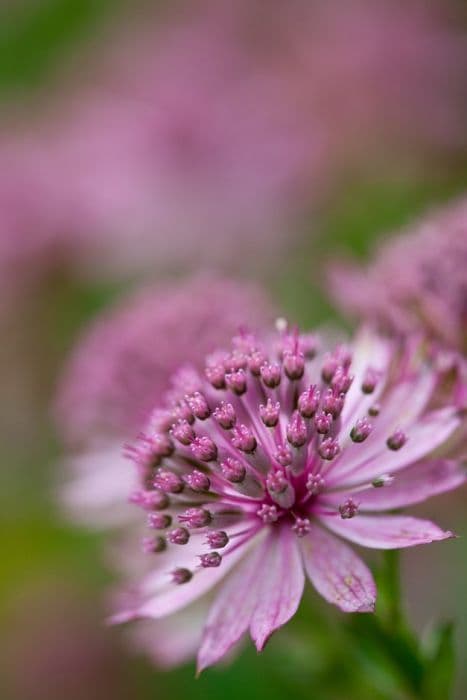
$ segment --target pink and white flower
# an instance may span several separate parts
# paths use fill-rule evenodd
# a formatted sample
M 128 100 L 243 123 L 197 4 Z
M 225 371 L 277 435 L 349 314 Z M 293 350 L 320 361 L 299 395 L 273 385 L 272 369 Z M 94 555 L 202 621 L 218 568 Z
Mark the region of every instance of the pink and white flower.
M 461 424 L 460 410 L 446 399 L 441 407 L 435 390 L 442 377 L 434 367 L 424 361 L 420 346 L 410 342 L 402 349 L 364 329 L 349 346 L 340 345 L 324 353 L 317 338 L 280 325 L 277 334 L 262 340 L 244 331 L 234 338 L 232 349 L 208 356 L 204 372 L 176 377 L 172 400 L 155 410 L 136 442 L 126 448 L 140 478 L 140 486 L 129 499 L 146 513 L 147 532 L 141 545 L 148 558 L 149 573 L 141 577 L 129 600 L 113 617 L 116 622 L 145 618 L 156 620 L 174 615 L 207 594 L 216 594 L 206 619 L 198 653 L 199 671 L 221 660 L 248 631 L 260 651 L 274 631 L 290 620 L 299 606 L 306 576 L 325 599 L 346 612 L 372 612 L 376 602 L 376 586 L 369 568 L 346 542 L 376 549 L 403 548 L 453 537 L 432 522 L 391 512 L 457 487 L 465 481 L 465 472 L 457 461 L 440 456 Z

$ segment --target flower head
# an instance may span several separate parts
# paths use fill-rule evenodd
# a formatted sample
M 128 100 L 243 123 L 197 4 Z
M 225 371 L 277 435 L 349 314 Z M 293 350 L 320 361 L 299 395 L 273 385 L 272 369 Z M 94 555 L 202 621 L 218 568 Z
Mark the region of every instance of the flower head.
M 417 349 L 400 353 L 397 347 L 364 330 L 349 347 L 338 346 L 325 354 L 295 330 L 284 329 L 265 339 L 243 332 L 234 338 L 231 349 L 207 358 L 206 367 L 184 390 L 181 385 L 164 408 L 173 417 L 162 426 L 150 421 L 129 452 L 139 473 L 141 504 L 147 515 L 147 499 L 156 492 L 168 503 L 151 522 L 151 538 L 162 513 L 169 515 L 173 530 L 161 527 L 159 534 L 167 546 L 151 548 L 148 557 L 154 557 L 149 573 L 140 583 L 135 601 L 115 616 L 116 622 L 136 618 L 162 618 L 180 610 L 214 588 L 218 591 L 207 617 L 198 655 L 200 670 L 222 658 L 248 629 L 259 651 L 274 631 L 290 619 L 299 605 L 306 574 L 320 594 L 346 612 L 371 612 L 375 606 L 376 588 L 370 570 L 343 540 L 378 549 L 398 548 L 445 539 L 453 534 L 426 520 L 386 513 L 462 484 L 466 476 L 456 462 L 439 457 L 439 450 L 461 423 L 457 406 L 432 407 L 431 400 L 439 376 L 436 370 L 424 363 Z M 255 357 L 263 357 L 262 367 L 278 367 L 273 387 L 266 373 L 257 370 Z M 195 395 L 207 408 L 199 418 L 190 409 Z M 230 374 L 243 371 L 242 390 L 227 380 Z M 161 436 L 172 441 L 170 455 L 160 456 Z M 180 431 L 180 406 L 192 432 Z M 379 377 L 370 393 L 364 383 L 369 374 Z M 326 416 L 326 430 L 318 429 L 316 416 Z M 377 400 L 381 406 L 377 415 L 371 410 Z
M 426 216 L 419 223 L 384 243 L 367 268 L 346 264 L 334 265 L 331 269 L 330 288 L 335 299 L 345 311 L 362 318 L 371 320 L 381 326 L 404 333 L 415 330 L 423 330 L 433 337 L 462 352 L 467 348 L 467 198 L 463 198 L 439 211 Z M 369 384 L 373 383 L 369 376 Z
M 60 429 L 69 443 L 90 442 L 93 438 L 102 441 L 110 436 L 124 437 L 131 435 L 135 428 L 143 422 L 159 397 L 168 391 L 170 377 L 178 367 L 185 365 L 201 368 L 205 355 L 224 343 L 244 323 L 262 326 L 273 317 L 272 307 L 261 290 L 254 284 L 242 284 L 205 272 L 182 282 L 143 289 L 99 317 L 84 334 L 68 363 L 58 393 L 55 412 Z M 201 418 L 204 409 L 203 396 L 193 393 L 186 408 L 189 414 Z M 192 442 L 190 424 L 181 422 L 177 428 L 180 441 L 184 430 L 188 444 Z M 179 381 L 186 384 L 189 373 L 188 369 L 179 375 Z

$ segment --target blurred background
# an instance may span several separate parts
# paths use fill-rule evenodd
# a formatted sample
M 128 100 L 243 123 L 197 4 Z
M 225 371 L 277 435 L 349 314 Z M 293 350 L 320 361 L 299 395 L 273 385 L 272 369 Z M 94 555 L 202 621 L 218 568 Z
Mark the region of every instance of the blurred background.
M 69 354 L 89 321 L 144 284 L 179 287 L 194 274 L 207 272 L 256 285 L 277 310 L 305 327 L 336 321 L 349 326 L 332 307 L 325 270 L 330 260 L 346 254 L 365 259 L 375 242 L 406 225 L 428 209 L 465 193 L 467 182 L 467 14 L 464 2 L 409 0 L 268 0 L 151 2 L 140 0 L 1 0 L 0 5 L 0 401 L 2 456 L 0 475 L 0 698 L 15 700 L 181 697 L 186 698 L 283 698 L 287 692 L 326 699 L 378 697 L 364 669 L 355 674 L 353 651 L 336 645 L 330 632 L 340 620 L 309 591 L 303 605 L 317 625 L 306 647 L 299 642 L 304 632 L 299 618 L 277 635 L 259 658 L 251 647 L 230 663 L 195 679 L 192 663 L 174 671 L 160 671 L 142 654 L 136 653 L 125 631 L 105 628 L 106 594 L 115 576 L 103 552 L 109 535 L 76 526 L 62 509 L 58 494 L 63 481 L 63 444 L 53 418 L 54 397 Z M 455 698 L 467 697 L 466 544 L 459 540 L 410 551 L 402 556 L 405 603 L 414 626 L 423 634 L 438 620 L 457 617 L 456 646 L 458 659 Z M 460 534 L 466 534 L 465 491 L 446 495 L 419 510 Z

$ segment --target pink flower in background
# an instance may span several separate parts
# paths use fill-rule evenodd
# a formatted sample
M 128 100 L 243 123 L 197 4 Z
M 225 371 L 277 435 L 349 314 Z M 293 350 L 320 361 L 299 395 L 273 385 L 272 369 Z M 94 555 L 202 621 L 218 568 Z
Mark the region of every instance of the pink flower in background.
M 117 623 L 137 618 L 162 619 L 179 612 L 214 589 L 215 597 L 206 619 L 198 655 L 199 670 L 219 661 L 248 630 L 260 651 L 272 633 L 296 613 L 307 575 L 321 596 L 346 612 L 372 612 L 377 590 L 370 570 L 344 540 L 375 549 L 401 548 L 452 537 L 430 521 L 387 513 L 457 487 L 466 479 L 460 464 L 440 456 L 462 421 L 454 404 L 434 405 L 435 390 L 443 376 L 423 360 L 418 344 L 408 343 L 403 352 L 364 329 L 350 346 L 340 345 L 324 353 L 316 337 L 280 328 L 277 334 L 263 340 L 243 331 L 233 341 L 232 350 L 208 355 L 203 374 L 194 371 L 175 376 L 172 400 L 155 410 L 136 442 L 126 448 L 139 473 L 140 487 L 129 499 L 145 511 L 148 530 L 142 542 L 149 569 L 114 618 Z
M 55 412 L 60 431 L 69 443 L 101 443 L 110 437 L 132 434 L 148 416 L 156 401 L 169 390 L 171 375 L 179 368 L 187 363 L 201 370 L 206 355 L 225 343 L 242 325 L 265 327 L 275 316 L 273 305 L 258 284 L 237 281 L 207 271 L 181 281 L 176 280 L 140 289 L 101 314 L 84 332 L 65 368 L 59 388 Z
M 271 260 L 301 227 L 297 224 L 350 163 L 373 162 L 373 155 L 383 153 L 385 167 L 414 152 L 413 162 L 419 162 L 425 153 L 452 154 L 465 142 L 467 50 L 461 22 L 449 22 L 442 3 L 353 0 L 349 2 L 221 2 L 182 6 L 161 16 L 146 16 L 144 22 L 100 45 L 92 60 L 92 85 L 81 86 L 49 108 L 41 126 L 29 125 L 23 138 L 15 130 L 10 151 L 19 150 L 17 162 L 8 167 L 25 173 L 19 178 L 25 183 L 14 201 L 20 232 L 12 238 L 14 248 L 43 251 L 23 257 L 23 276 L 50 260 L 48 237 L 51 231 L 60 233 L 60 252 L 72 267 L 101 276 L 108 272 L 126 277 L 136 271 L 220 260 L 231 267 L 257 266 Z M 10 231 L 10 214 L 0 210 L 0 231 Z M 41 157 L 24 158 L 23 142 Z M 9 186 L 8 177 L 0 182 L 0 203 Z M 8 269 L 10 253 L 0 267 Z
M 347 313 L 374 322 L 383 328 L 402 333 L 418 330 L 426 331 L 430 336 L 461 352 L 467 348 L 467 198 L 463 198 L 437 211 L 429 213 L 418 222 L 402 231 L 399 235 L 384 241 L 369 264 L 365 266 L 349 263 L 331 265 L 329 288 L 338 305 Z

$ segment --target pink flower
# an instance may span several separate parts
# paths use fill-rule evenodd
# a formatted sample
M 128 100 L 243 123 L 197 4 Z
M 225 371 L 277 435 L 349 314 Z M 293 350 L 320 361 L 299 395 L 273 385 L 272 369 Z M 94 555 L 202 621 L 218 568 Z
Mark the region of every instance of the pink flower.
M 336 264 L 331 267 L 329 288 L 336 301 L 344 311 L 375 323 L 386 329 L 406 333 L 415 330 L 422 330 L 432 337 L 461 352 L 466 349 L 467 335 L 467 197 L 426 216 L 417 223 L 403 231 L 397 236 L 384 242 L 369 265 L 364 267 L 350 264 Z
M 466 477 L 458 462 L 439 456 L 462 422 L 458 409 L 448 401 L 442 407 L 433 405 L 434 391 L 442 375 L 422 359 L 420 348 L 411 343 L 403 351 L 364 329 L 349 347 L 341 345 L 324 353 L 315 337 L 288 330 L 281 323 L 277 334 L 264 340 L 243 332 L 234 339 L 231 350 L 209 356 L 204 371 L 185 386 L 177 380 L 172 402 L 153 414 L 137 441 L 126 449 L 138 472 L 141 486 L 130 498 L 145 511 L 148 530 L 141 544 L 148 557 L 149 573 L 142 577 L 129 605 L 122 606 L 113 619 L 118 623 L 136 618 L 161 619 L 172 615 L 209 593 L 216 593 L 206 620 L 198 654 L 199 670 L 219 661 L 248 631 L 260 651 L 272 633 L 294 615 L 300 602 L 306 575 L 324 598 L 346 612 L 372 612 L 377 590 L 369 568 L 344 540 L 375 549 L 402 548 L 452 537 L 430 521 L 387 513 L 457 487 Z
M 147 417 L 158 398 L 169 390 L 171 375 L 184 364 L 201 369 L 206 354 L 223 345 L 242 324 L 264 327 L 274 316 L 273 307 L 260 287 L 252 283 L 240 283 L 212 273 L 201 273 L 183 281 L 148 287 L 138 291 L 98 317 L 84 333 L 65 368 L 57 397 L 55 414 L 63 436 L 71 443 L 95 441 L 101 442 L 108 436 L 130 435 Z

